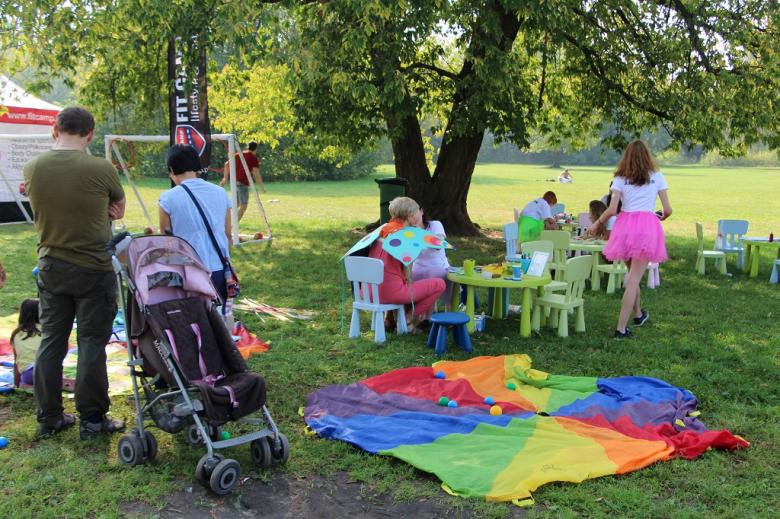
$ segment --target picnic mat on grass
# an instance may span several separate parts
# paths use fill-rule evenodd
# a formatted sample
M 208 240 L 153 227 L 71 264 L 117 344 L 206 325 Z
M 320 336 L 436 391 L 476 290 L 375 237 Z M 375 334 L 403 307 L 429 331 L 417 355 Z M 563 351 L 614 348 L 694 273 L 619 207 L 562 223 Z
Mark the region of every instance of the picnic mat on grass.
M 308 395 L 305 422 L 321 437 L 346 441 L 372 453 L 394 456 L 440 478 L 444 489 L 456 495 L 502 501 L 530 499 L 532 490 L 554 481 L 578 482 L 602 476 L 626 473 L 672 457 L 695 458 L 710 448 L 736 449 L 750 444 L 727 430 L 710 431 L 698 418 L 697 399 L 688 391 L 654 378 L 628 376 L 613 378 L 576 377 L 550 374 L 532 369 L 530 356 L 519 355 L 480 357 L 461 362 L 441 361 L 430 367 L 415 367 L 397 370 L 349 385 L 331 385 Z M 442 396 L 458 404 L 439 405 Z M 491 411 L 491 401 L 502 410 Z

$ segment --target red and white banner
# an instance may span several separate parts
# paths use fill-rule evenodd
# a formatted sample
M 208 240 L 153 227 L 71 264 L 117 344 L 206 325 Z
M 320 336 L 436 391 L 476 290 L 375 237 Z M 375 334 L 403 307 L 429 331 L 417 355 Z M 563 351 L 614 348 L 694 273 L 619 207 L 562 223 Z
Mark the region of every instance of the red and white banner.
M 28 125 L 36 125 L 50 127 L 55 123 L 57 115 L 60 111 L 53 110 L 0 105 L 0 123 Z M 40 132 L 46 132 L 42 128 Z

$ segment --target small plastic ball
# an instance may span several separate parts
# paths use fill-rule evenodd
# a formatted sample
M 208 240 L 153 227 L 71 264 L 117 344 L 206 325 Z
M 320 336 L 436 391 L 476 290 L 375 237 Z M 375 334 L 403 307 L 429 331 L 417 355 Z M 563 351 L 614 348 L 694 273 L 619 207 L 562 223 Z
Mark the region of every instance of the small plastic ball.
M 449 402 L 449 399 L 445 396 L 441 396 L 438 401 L 438 405 L 443 406 L 447 406 Z
M 36 277 L 39 275 L 39 271 L 40 271 L 38 266 L 36 265 L 32 270 L 32 274 L 35 278 Z
M 446 378 L 446 374 L 442 371 L 437 371 L 434 376 L 439 379 L 444 379 Z
M 457 408 L 458 406 L 458 404 L 456 400 L 450 400 L 447 405 L 451 408 Z
M 255 239 L 259 240 L 263 239 L 263 235 L 262 232 L 257 232 L 254 236 Z
M 144 233 L 148 235 L 154 234 L 154 230 L 150 227 L 146 227 L 144 230 Z
M 493 398 L 494 397 L 488 396 L 486 398 L 485 396 L 484 402 L 486 405 L 490 405 L 492 406 L 495 402 Z
M 511 390 L 515 390 L 517 387 L 515 383 L 511 383 L 511 382 L 506 384 L 506 388 Z
M 227 440 L 231 438 L 231 434 L 227 431 L 222 430 L 220 436 L 220 440 Z
M 9 443 L 8 437 L 0 436 L 0 449 L 5 448 Z
M 503 412 L 501 407 L 497 405 L 493 405 L 490 409 L 490 415 L 493 416 L 498 416 L 502 415 L 502 411 Z

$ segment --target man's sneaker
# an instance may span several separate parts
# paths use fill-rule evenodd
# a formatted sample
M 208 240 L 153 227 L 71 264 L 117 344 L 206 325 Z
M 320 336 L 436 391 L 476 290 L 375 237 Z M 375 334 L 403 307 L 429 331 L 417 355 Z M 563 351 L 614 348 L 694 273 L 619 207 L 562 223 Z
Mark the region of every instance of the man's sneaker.
M 616 339 L 629 339 L 633 338 L 633 334 L 629 328 L 626 328 L 624 332 L 620 332 L 619 330 L 615 330 L 614 337 Z
M 649 312 L 648 312 L 644 309 L 641 310 L 641 315 L 638 317 L 634 317 L 633 322 L 636 327 L 640 327 L 648 321 L 649 317 Z
M 38 439 L 52 436 L 61 431 L 74 425 L 76 420 L 75 415 L 67 413 L 63 413 L 61 417 L 57 421 L 50 425 L 41 423 L 39 424 L 36 436 Z
M 125 428 L 125 424 L 123 420 L 117 419 L 111 419 L 105 416 L 104 416 L 101 421 L 95 422 L 81 420 L 80 425 L 80 438 L 83 440 L 88 440 L 96 438 L 100 433 L 111 433 L 123 431 Z

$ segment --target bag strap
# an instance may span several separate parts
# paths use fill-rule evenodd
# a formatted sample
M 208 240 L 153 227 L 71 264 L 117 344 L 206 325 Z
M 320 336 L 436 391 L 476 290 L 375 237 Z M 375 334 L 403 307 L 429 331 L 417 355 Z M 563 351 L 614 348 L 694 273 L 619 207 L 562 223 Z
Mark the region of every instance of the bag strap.
M 180 185 L 190 197 L 203 220 L 204 224 L 213 246 L 217 253 L 221 262 L 225 268 L 230 269 L 231 273 L 233 273 L 232 266 L 222 253 L 212 229 L 202 208 L 194 195 L 188 187 L 183 182 Z

